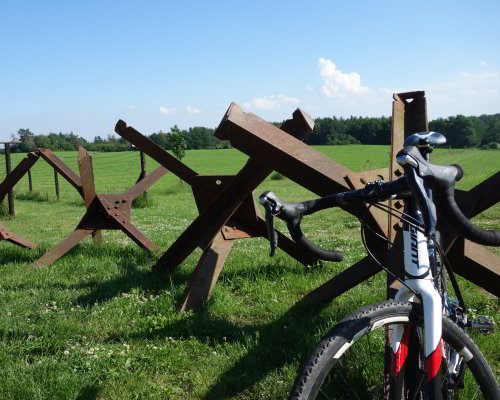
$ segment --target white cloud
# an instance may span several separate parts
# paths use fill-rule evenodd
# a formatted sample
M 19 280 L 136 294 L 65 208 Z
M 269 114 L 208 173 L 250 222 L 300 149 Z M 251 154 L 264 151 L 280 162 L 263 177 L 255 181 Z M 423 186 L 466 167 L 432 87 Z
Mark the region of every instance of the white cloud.
M 187 105 L 186 108 L 186 112 L 190 114 L 199 114 L 203 113 L 203 111 L 199 109 L 192 107 L 189 105 Z
M 254 98 L 251 102 L 247 102 L 243 104 L 245 109 L 249 109 L 253 108 L 261 110 L 275 110 L 280 109 L 282 105 L 299 104 L 300 100 L 296 97 L 292 97 L 281 94 L 279 95 L 275 95 L 265 96 Z
M 406 85 L 398 87 L 392 87 L 393 77 L 388 76 L 386 82 L 378 87 L 367 87 L 362 85 L 360 75 L 354 72 L 346 73 L 339 70 L 333 61 L 323 58 L 319 58 L 318 70 L 320 81 L 317 87 L 317 97 L 304 106 L 306 110 L 312 111 L 315 116 L 334 115 L 347 117 L 351 115 L 390 115 L 392 93 L 409 92 L 417 90 L 424 90 L 427 97 L 428 111 L 430 119 L 460 114 L 469 115 L 476 115 L 497 113 L 500 99 L 500 71 L 492 70 L 492 66 L 486 62 L 476 64 L 475 70 L 458 72 L 454 74 L 446 75 L 420 82 L 417 87 L 410 81 Z
M 299 99 L 294 97 L 290 97 L 285 95 L 279 94 L 278 97 L 279 102 L 283 104 L 298 104 L 300 103 Z
M 484 67 L 488 64 L 486 62 L 481 60 L 480 62 L 479 60 L 479 65 L 482 67 Z
M 277 100 L 274 96 L 269 96 L 271 97 L 263 96 L 265 97 L 254 98 L 251 104 L 256 108 L 262 110 L 272 110 L 277 109 L 279 108 L 279 104 Z
M 459 114 L 472 115 L 490 114 L 498 112 L 498 103 L 500 91 L 500 72 L 481 70 L 476 72 L 464 72 L 440 81 L 422 87 L 426 92 L 428 99 L 429 118 L 433 118 Z
M 338 69 L 333 61 L 323 58 L 319 58 L 319 62 L 320 74 L 323 84 L 320 88 L 322 94 L 327 97 L 345 97 L 348 95 L 367 93 L 370 89 L 369 88 L 361 85 L 361 78 L 359 74 L 355 72 L 345 73 Z
M 160 113 L 167 115 L 177 113 L 177 109 L 175 107 L 171 108 L 166 107 L 162 106 L 161 105 L 160 110 L 159 108 Z

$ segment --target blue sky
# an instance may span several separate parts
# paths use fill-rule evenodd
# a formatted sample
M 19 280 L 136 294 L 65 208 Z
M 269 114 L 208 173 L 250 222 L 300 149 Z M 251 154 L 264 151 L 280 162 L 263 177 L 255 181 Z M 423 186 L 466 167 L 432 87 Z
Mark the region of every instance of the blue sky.
M 335 116 L 371 116 L 390 115 L 392 92 L 426 90 L 430 118 L 500 112 L 500 1 L 435 1 L 431 2 L 385 1 L 256 1 L 246 2 L 224 1 L 84 1 L 0 1 L 0 140 L 6 140 L 20 128 L 28 128 L 37 134 L 71 131 L 90 140 L 113 133 L 115 123 L 120 118 L 147 135 L 160 130 L 167 131 L 175 124 L 183 128 L 198 125 L 216 127 L 230 103 L 235 102 L 269 121 L 279 121 L 287 118 L 299 106 L 314 117 Z

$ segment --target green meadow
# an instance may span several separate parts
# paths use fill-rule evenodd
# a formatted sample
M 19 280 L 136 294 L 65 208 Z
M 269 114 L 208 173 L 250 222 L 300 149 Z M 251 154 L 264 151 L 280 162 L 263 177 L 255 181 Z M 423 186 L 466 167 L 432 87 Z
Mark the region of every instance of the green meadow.
M 1 217 L 1 221 L 8 229 L 40 246 L 37 250 L 22 249 L 4 241 L 0 243 L 0 394 L 1 400 L 22 399 L 281 399 L 286 397 L 301 364 L 322 336 L 341 319 L 361 306 L 385 299 L 386 274 L 382 272 L 318 309 L 305 308 L 299 301 L 303 296 L 364 256 L 358 220 L 340 209 L 326 210 L 306 218 L 302 225 L 309 238 L 323 247 L 343 250 L 346 258 L 340 263 L 323 262 L 307 268 L 279 250 L 274 258 L 268 258 L 268 241 L 262 238 L 236 240 L 211 298 L 201 311 L 177 313 L 176 305 L 201 254 L 199 248 L 170 274 L 158 276 L 150 268 L 198 214 L 189 186 L 169 173 L 148 190 L 148 207 L 132 209 L 132 223 L 161 248 L 160 252 L 151 254 L 138 247 L 120 231 L 103 231 L 104 243 L 98 247 L 88 238 L 51 266 L 42 269 L 26 270 L 29 265 L 71 233 L 85 213 L 85 206 L 77 191 L 59 175 L 60 199 L 55 196 L 54 171 L 41 158 L 32 169 L 33 193 L 29 194 L 27 175 L 16 186 L 16 218 Z M 97 193 L 121 193 L 134 185 L 140 173 L 139 152 L 92 154 Z M 434 162 L 461 164 L 466 174 L 456 187 L 467 190 L 500 170 L 500 152 L 493 150 L 459 150 L 437 149 L 432 157 Z M 235 149 L 224 150 L 189 150 L 182 161 L 198 173 L 205 175 L 236 175 L 248 158 Z M 319 151 L 356 172 L 388 166 L 388 146 L 318 146 Z M 500 300 L 470 282 L 458 279 L 472 315 L 488 315 L 500 324 Z M 284 201 L 302 201 L 316 196 L 291 181 L 273 174 L 256 189 L 254 199 L 264 190 L 274 190 Z M 477 336 L 477 343 L 500 378 L 500 333 Z M 500 230 L 500 204 L 474 219 L 483 228 Z M 55 153 L 78 174 L 77 151 Z M 152 171 L 158 164 L 147 158 L 147 171 Z M 13 165 L 18 164 L 25 155 L 13 154 Z M 277 220 L 277 228 L 286 233 L 286 227 Z

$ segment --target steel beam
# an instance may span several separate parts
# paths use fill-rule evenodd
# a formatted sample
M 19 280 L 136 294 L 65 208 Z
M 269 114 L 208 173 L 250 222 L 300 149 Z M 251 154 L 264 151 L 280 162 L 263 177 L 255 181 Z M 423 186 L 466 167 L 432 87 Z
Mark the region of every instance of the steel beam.
M 50 160 L 50 164 L 57 168 L 66 179 L 76 187 L 80 188 L 79 192 L 84 199 L 87 210 L 73 233 L 66 239 L 35 262 L 32 267 L 40 267 L 49 265 L 61 257 L 88 235 L 93 235 L 94 243 L 99 244 L 102 239 L 101 229 L 120 230 L 124 233 L 138 245 L 144 249 L 151 251 L 160 250 L 157 246 L 140 232 L 130 221 L 131 214 L 132 200 L 138 196 L 155 182 L 168 172 L 163 166 L 158 168 L 135 185 L 125 194 L 96 194 L 91 155 L 81 146 L 79 150 L 78 160 L 81 177 L 77 177 L 63 162 L 48 151 L 43 152 L 45 159 Z
M 49 251 L 27 268 L 28 269 L 43 267 L 50 265 L 65 254 L 75 246 L 82 240 L 86 237 L 94 232 L 91 228 L 90 230 L 84 229 L 76 229 L 72 234 L 65 239 L 54 248 Z
M 37 248 L 37 245 L 28 240 L 21 237 L 11 232 L 2 224 L 0 224 L 0 240 L 4 240 L 24 248 L 30 248 L 32 249 Z
M 128 190 L 127 194 L 131 196 L 132 200 L 139 196 L 149 188 L 153 184 L 158 180 L 169 172 L 167 169 L 162 166 L 159 166 L 153 171 L 149 174 L 141 178 L 133 187 Z
M 177 176 L 184 181 L 191 184 L 192 178 L 198 175 L 198 174 L 173 156 L 131 127 L 128 127 L 124 121 L 120 120 L 116 123 L 115 132 L 134 145 Z
M 452 265 L 453 271 L 500 298 L 500 257 L 492 253 L 485 247 L 462 238 L 458 238 L 454 242 L 446 256 Z
M 60 159 L 56 156 L 48 149 L 38 149 L 39 155 L 61 175 L 78 191 L 80 195 L 84 198 L 83 189 L 80 177 Z
M 30 152 L 5 178 L 0 184 L 0 202 L 2 202 L 5 197 L 8 193 L 19 181 L 38 160 L 38 156 L 35 152 Z
M 203 307 L 205 303 L 209 298 L 215 286 L 226 259 L 232 247 L 233 240 L 226 240 L 220 232 L 216 236 L 211 246 L 204 251 L 194 271 L 191 276 L 189 281 L 183 294 L 182 299 L 178 306 L 178 311 L 186 311 L 192 309 Z
M 5 197 L 37 161 L 39 157 L 36 153 L 30 152 L 6 177 L 0 184 L 0 202 L 2 202 Z M 5 240 L 24 248 L 36 248 L 37 245 L 28 240 L 21 237 L 11 232 L 2 224 L 0 224 L 0 240 Z

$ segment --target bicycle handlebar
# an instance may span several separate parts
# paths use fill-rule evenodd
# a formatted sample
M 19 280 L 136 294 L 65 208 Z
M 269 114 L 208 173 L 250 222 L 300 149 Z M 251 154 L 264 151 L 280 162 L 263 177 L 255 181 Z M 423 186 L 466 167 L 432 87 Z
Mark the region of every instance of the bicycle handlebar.
M 273 256 L 277 245 L 277 236 L 275 233 L 272 222 L 272 217 L 277 216 L 286 222 L 289 231 L 294 241 L 306 251 L 325 261 L 331 261 L 338 262 L 343 260 L 343 253 L 337 250 L 325 250 L 315 245 L 306 238 L 299 226 L 303 216 L 315 212 L 308 209 L 306 202 L 302 203 L 287 203 L 279 199 L 274 192 L 264 192 L 259 198 L 261 204 L 265 205 L 266 211 L 266 219 L 271 246 L 270 255 Z M 336 199 L 330 196 L 323 198 L 313 201 L 316 206 L 315 211 L 319 211 L 319 209 L 332 207 L 336 205 Z
M 300 225 L 303 216 L 311 214 L 321 210 L 346 204 L 358 201 L 362 202 L 379 201 L 383 198 L 388 198 L 393 195 L 407 192 L 407 186 L 403 177 L 398 180 L 386 183 L 380 182 L 376 182 L 369 184 L 363 189 L 356 190 L 338 193 L 317 199 L 298 203 L 287 203 L 279 199 L 274 192 L 264 192 L 259 198 L 261 204 L 263 204 L 266 210 L 266 219 L 271 246 L 270 255 L 273 256 L 277 245 L 277 236 L 274 230 L 272 216 L 276 216 L 286 222 L 289 231 L 294 241 L 305 250 L 311 254 L 322 260 L 338 262 L 343 260 L 343 252 L 336 250 L 325 250 L 309 241 L 302 232 Z
M 423 216 L 426 235 L 431 236 L 435 233 L 436 223 L 436 204 L 441 216 L 446 218 L 459 235 L 479 244 L 491 246 L 500 246 L 500 231 L 486 230 L 480 228 L 470 222 L 457 205 L 454 196 L 454 183 L 463 177 L 463 169 L 457 165 L 441 165 L 433 164 L 424 159 L 416 146 L 406 146 L 397 155 L 397 162 L 405 169 L 405 176 L 394 181 L 388 182 L 379 181 L 367 184 L 364 189 L 343 192 L 316 199 L 298 203 L 287 203 L 281 200 L 272 192 L 264 192 L 260 197 L 260 202 L 266 207 L 266 218 L 271 246 L 270 255 L 274 255 L 277 244 L 277 235 L 273 227 L 272 217 L 276 216 L 285 221 L 293 240 L 307 251 L 322 260 L 339 262 L 343 260 L 343 252 L 336 250 L 325 250 L 314 244 L 307 239 L 300 228 L 302 217 L 324 209 L 344 205 L 353 202 L 377 202 L 385 200 L 393 196 L 414 198 L 417 202 Z M 427 188 L 433 189 L 433 199 L 429 198 Z
M 462 212 L 456 203 L 454 195 L 454 183 L 463 177 L 463 169 L 457 165 L 444 166 L 431 163 L 424 159 L 415 146 L 409 146 L 402 149 L 397 155 L 397 161 L 405 170 L 405 178 L 407 179 L 409 188 L 416 199 L 423 214 L 426 227 L 426 234 L 433 234 L 435 226 L 432 221 L 432 211 L 429 206 L 431 202 L 422 187 L 433 188 L 434 200 L 442 216 L 446 218 L 459 235 L 476 243 L 489 246 L 500 246 L 500 231 L 486 230 L 474 225 Z

